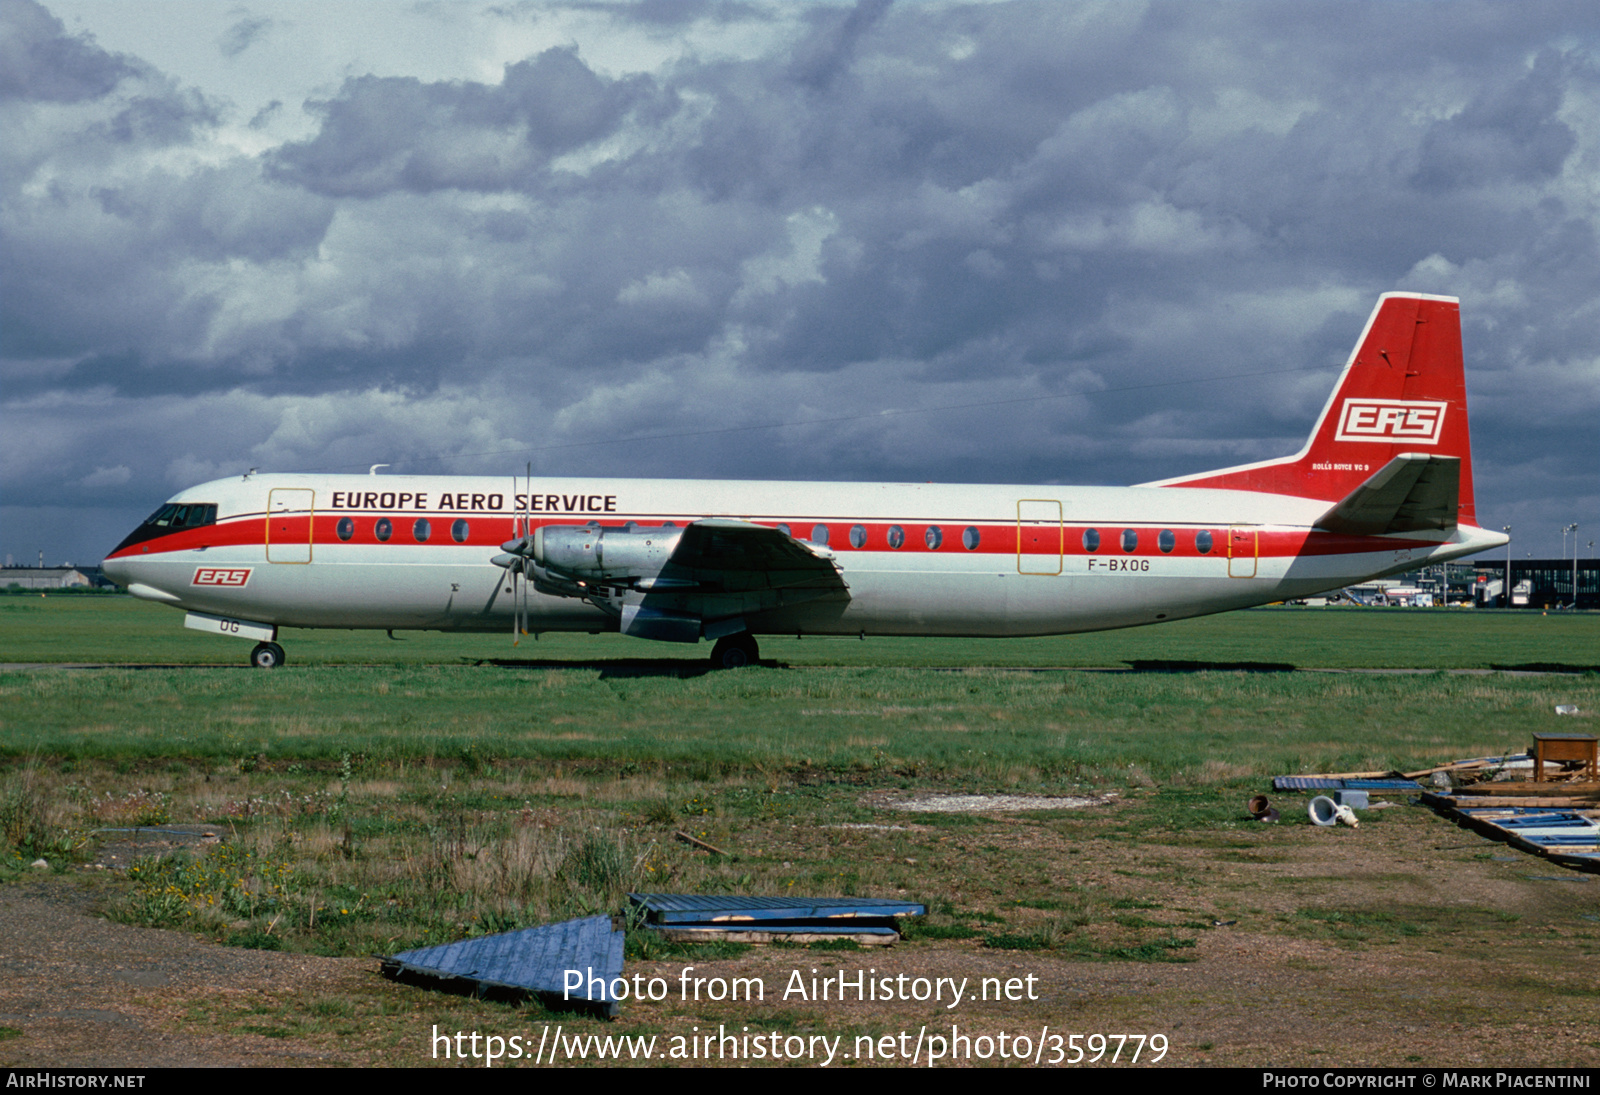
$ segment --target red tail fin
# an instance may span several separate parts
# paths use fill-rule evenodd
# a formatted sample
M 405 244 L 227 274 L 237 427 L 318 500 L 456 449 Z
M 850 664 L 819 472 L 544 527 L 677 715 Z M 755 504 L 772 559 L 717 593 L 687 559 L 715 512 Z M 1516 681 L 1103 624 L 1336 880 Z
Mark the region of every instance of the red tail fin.
M 1254 491 L 1337 501 L 1347 497 L 1393 458 L 1407 452 L 1460 459 L 1458 521 L 1470 525 L 1476 524 L 1458 298 L 1392 293 L 1382 296 L 1304 450 L 1291 457 L 1165 481 L 1150 485 Z

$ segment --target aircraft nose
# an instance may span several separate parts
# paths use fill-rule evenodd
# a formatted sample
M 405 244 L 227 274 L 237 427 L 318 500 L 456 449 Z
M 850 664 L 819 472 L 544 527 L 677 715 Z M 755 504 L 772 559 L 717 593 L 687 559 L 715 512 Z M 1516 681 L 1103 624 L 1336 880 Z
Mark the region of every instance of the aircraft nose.
M 131 555 L 105 559 L 102 565 L 102 572 L 107 579 L 125 588 L 139 580 L 139 560 Z
M 102 572 L 106 578 L 120 586 L 125 587 L 133 580 L 128 567 L 128 560 L 123 558 L 105 560 L 102 565 Z

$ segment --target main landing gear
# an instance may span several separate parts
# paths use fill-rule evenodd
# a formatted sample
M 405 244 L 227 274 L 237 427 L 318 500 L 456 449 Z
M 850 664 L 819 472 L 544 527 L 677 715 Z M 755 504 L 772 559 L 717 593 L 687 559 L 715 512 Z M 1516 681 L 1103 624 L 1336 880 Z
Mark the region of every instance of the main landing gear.
M 282 647 L 274 642 L 261 642 L 251 651 L 250 664 L 256 668 L 273 669 L 283 666 L 287 657 Z
M 712 669 L 735 669 L 757 664 L 759 656 L 759 648 L 756 638 L 748 632 L 740 632 L 735 634 L 726 636 L 716 641 L 709 659 Z

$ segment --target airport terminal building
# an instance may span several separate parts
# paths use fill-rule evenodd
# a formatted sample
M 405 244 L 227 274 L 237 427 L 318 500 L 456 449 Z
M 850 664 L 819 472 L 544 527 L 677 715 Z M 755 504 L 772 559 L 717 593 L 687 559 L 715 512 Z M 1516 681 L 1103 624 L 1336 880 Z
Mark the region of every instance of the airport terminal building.
M 1511 607 L 1541 609 L 1569 608 L 1573 606 L 1574 570 L 1577 584 L 1576 607 L 1580 609 L 1600 609 L 1600 561 L 1592 558 L 1575 560 L 1569 559 L 1510 559 Z M 1474 601 L 1483 607 L 1506 607 L 1506 559 L 1475 559 L 1473 566 L 1477 573 Z

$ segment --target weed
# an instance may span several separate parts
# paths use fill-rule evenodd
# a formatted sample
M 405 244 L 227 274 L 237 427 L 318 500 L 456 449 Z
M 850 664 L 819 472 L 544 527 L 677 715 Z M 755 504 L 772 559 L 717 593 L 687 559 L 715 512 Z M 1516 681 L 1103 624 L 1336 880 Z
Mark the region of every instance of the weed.
M 48 802 L 36 768 L 30 763 L 9 775 L 0 787 L 0 842 L 20 853 L 34 855 L 44 852 L 51 842 L 51 828 Z
M 84 812 L 91 819 L 104 825 L 148 826 L 168 823 L 171 819 L 167 796 L 162 793 L 138 789 L 119 796 L 109 791 L 85 803 Z

